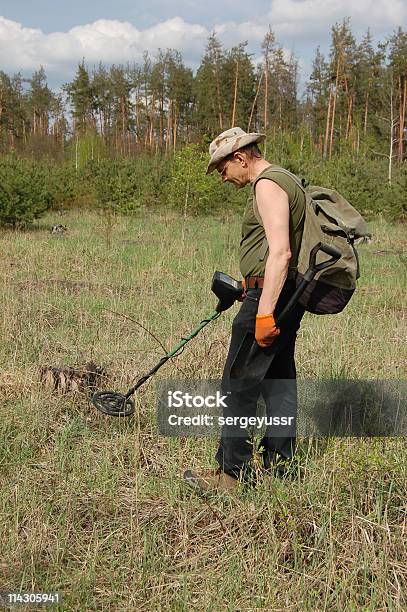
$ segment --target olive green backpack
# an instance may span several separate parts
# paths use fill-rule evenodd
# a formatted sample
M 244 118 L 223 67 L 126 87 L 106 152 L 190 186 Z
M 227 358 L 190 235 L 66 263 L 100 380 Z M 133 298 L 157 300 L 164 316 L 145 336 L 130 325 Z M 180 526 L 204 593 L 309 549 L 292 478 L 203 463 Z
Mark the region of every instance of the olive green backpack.
M 296 280 L 297 286 L 308 268 L 310 250 L 319 242 L 334 246 L 342 253 L 342 257 L 332 266 L 316 274 L 314 280 L 309 283 L 299 300 L 306 310 L 315 314 L 334 314 L 342 311 L 352 296 L 356 287 L 356 282 L 360 275 L 359 258 L 354 244 L 365 241 L 372 237 L 363 218 L 351 204 L 337 191 L 317 186 L 306 186 L 306 182 L 284 168 L 273 168 L 273 171 L 289 175 L 304 192 L 306 200 L 304 226 L 296 271 Z M 259 223 L 263 225 L 255 202 L 254 212 Z

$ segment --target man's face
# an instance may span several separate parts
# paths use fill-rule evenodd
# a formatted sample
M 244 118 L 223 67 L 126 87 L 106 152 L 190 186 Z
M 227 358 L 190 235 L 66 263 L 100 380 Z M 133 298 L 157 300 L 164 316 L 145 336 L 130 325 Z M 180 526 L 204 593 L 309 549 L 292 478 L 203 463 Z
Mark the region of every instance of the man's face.
M 218 164 L 217 170 L 221 176 L 223 182 L 229 182 L 235 185 L 236 188 L 242 188 L 249 183 L 247 162 L 244 155 L 238 153 L 231 157 L 227 158 Z

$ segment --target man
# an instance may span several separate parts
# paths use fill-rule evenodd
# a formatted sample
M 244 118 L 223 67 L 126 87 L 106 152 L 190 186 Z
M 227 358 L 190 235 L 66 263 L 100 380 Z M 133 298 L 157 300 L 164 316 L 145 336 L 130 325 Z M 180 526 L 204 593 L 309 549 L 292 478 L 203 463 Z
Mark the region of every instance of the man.
M 257 143 L 265 139 L 263 134 L 244 132 L 241 128 L 235 127 L 220 134 L 209 146 L 210 161 L 207 170 L 207 174 L 217 169 L 224 182 L 231 182 L 238 188 L 251 184 L 251 189 L 243 219 L 240 249 L 240 269 L 245 282 L 245 293 L 241 308 L 233 322 L 231 343 L 223 374 L 222 386 L 229 391 L 225 414 L 231 416 L 252 416 L 256 414 L 258 396 L 262 394 L 266 403 L 268 417 L 274 414 L 292 414 L 296 407 L 296 386 L 292 382 L 296 377 L 294 355 L 296 336 L 305 309 L 297 303 L 279 329 L 275 320 L 295 290 L 295 272 L 305 216 L 305 197 L 303 191 L 287 171 L 277 172 L 277 168 L 262 157 Z M 224 426 L 216 459 L 219 465 L 218 470 L 186 471 L 183 477 L 189 484 L 203 490 L 233 491 L 238 485 L 239 480 L 249 480 L 253 445 L 246 430 L 242 438 L 242 429 L 237 426 Z M 279 472 L 278 462 L 291 460 L 295 449 L 295 430 L 285 435 L 276 435 L 276 427 L 269 426 L 260 445 L 262 450 L 265 470 Z M 252 361 L 250 384 L 242 378 L 244 370 L 238 368 L 250 354 Z

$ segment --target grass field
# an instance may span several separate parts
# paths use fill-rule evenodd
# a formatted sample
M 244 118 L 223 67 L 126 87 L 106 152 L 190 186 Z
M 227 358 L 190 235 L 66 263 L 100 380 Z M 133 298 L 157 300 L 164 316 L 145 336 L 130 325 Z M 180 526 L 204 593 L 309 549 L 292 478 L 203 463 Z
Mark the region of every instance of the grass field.
M 407 456 L 405 439 L 338 439 L 325 442 L 303 441 L 303 481 L 270 480 L 228 499 L 215 497 L 207 500 L 188 490 L 178 476 L 184 468 L 212 466 L 216 439 L 164 439 L 156 433 L 154 381 L 147 382 L 138 395 L 137 418 L 117 420 L 98 414 L 83 394 L 54 394 L 41 383 L 41 367 L 79 366 L 91 360 L 105 367 L 109 376 L 107 388 L 123 390 L 163 355 L 158 342 L 137 323 L 149 329 L 168 350 L 215 307 L 209 284 L 215 268 L 238 276 L 236 252 L 240 233 L 238 217 L 184 220 L 170 215 L 108 219 L 88 213 L 70 213 L 61 219 L 70 229 L 65 236 L 50 235 L 50 224 L 62 222 L 56 215 L 47 217 L 40 227 L 26 232 L 0 232 L 1 288 L 0 391 L 1 395 L 0 590 L 63 592 L 62 610 L 402 610 L 407 608 Z M 333 317 L 305 316 L 297 344 L 298 378 L 406 378 L 407 350 L 407 243 L 405 226 L 391 226 L 382 221 L 370 224 L 375 240 L 360 248 L 362 274 L 359 290 L 345 311 Z M 159 378 L 220 378 L 225 359 L 234 307 L 190 343 L 181 356 L 164 366 Z

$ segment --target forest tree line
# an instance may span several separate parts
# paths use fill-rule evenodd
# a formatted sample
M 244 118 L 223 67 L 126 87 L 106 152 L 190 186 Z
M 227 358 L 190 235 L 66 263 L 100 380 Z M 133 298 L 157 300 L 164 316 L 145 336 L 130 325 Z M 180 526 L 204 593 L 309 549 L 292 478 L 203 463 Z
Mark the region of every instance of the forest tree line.
M 287 56 L 270 28 L 262 43 L 262 61 L 255 64 L 245 41 L 229 50 L 223 47 L 214 32 L 210 37 L 196 74 L 185 65 L 181 54 L 175 50 L 160 50 L 154 59 L 146 52 L 140 64 L 89 67 L 82 60 L 72 81 L 64 85 L 60 93 L 53 92 L 48 86 L 46 73 L 42 67 L 26 80 L 19 73 L 12 76 L 0 70 L 0 150 L 4 153 L 13 151 L 61 158 L 68 145 L 74 151 L 82 139 L 93 133 L 109 155 L 130 157 L 141 150 L 172 153 L 183 143 L 207 143 L 214 135 L 236 124 L 249 131 L 274 132 L 305 132 L 323 158 L 329 159 L 344 146 L 358 153 L 362 143 L 370 143 L 372 154 L 388 158 L 390 174 L 392 161 L 400 163 L 405 159 L 407 90 L 407 33 L 401 27 L 385 41 L 374 46 L 369 30 L 359 43 L 352 33 L 350 19 L 332 27 L 329 54 L 326 58 L 317 47 L 305 89 L 300 96 L 298 59 L 292 54 Z M 98 154 L 91 146 L 90 157 Z

